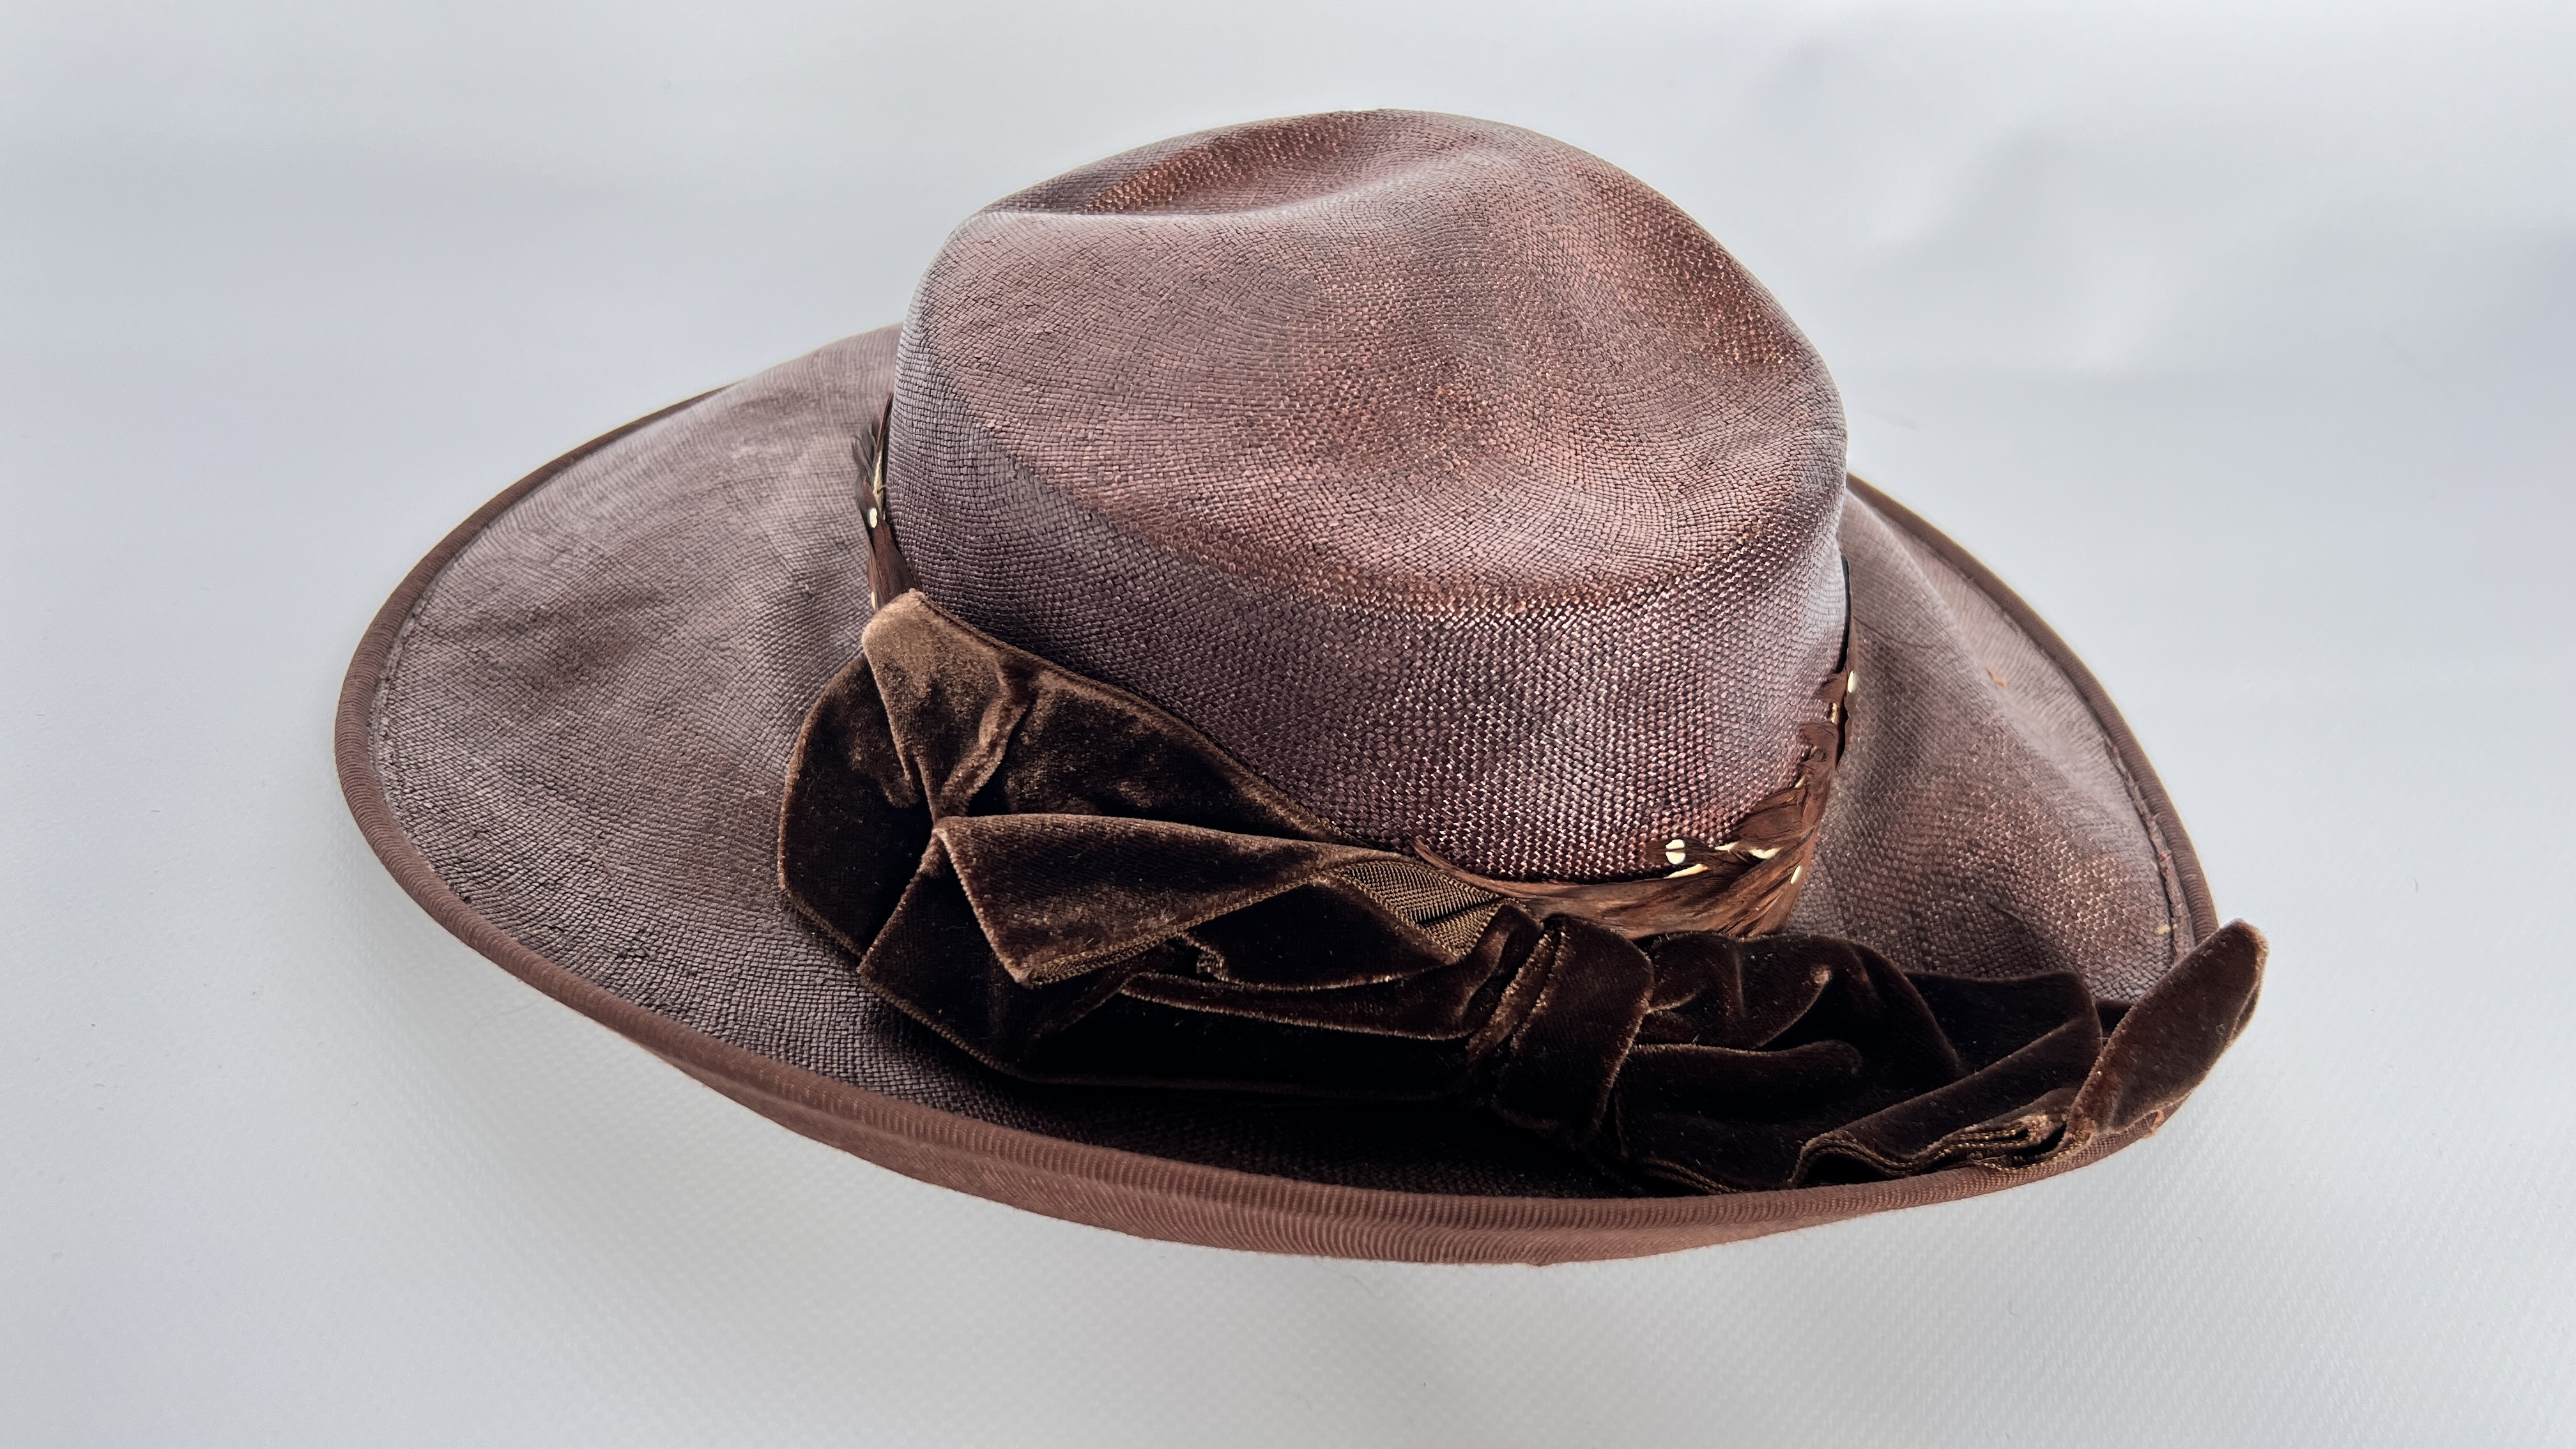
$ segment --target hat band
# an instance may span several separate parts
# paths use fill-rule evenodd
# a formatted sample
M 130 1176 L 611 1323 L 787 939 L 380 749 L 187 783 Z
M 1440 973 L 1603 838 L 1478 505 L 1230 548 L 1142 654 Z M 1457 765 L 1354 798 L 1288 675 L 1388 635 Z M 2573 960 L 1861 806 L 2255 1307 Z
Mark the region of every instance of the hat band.
M 1700 1191 L 1772 1188 L 1957 1165 L 2022 1166 L 2091 1140 L 2078 1110 L 2100 1075 L 2108 1016 L 2072 972 L 1993 983 L 1902 973 L 1864 946 L 1825 938 L 1653 929 L 1643 900 L 1483 881 L 1351 841 L 1165 712 L 963 626 L 916 592 L 887 603 L 866 630 L 863 656 L 827 686 L 797 743 L 781 819 L 780 876 L 790 899 L 852 952 L 866 985 L 988 1065 L 1030 1080 L 1264 1091 L 1361 1099 L 1459 1099 L 1589 1156 L 1620 1181 Z M 2252 935 L 2231 927 L 2123 1018 L 2119 1035 L 2176 981 L 2188 1014 L 2222 1009 Z M 2158 1078 L 2198 1079 L 2233 1025 L 2194 1064 L 2155 1049 Z M 1762 860 L 1739 848 L 1734 890 L 1787 853 Z M 1655 882 L 1612 883 L 1683 889 L 1715 868 Z M 1782 885 L 1753 890 L 1764 920 Z

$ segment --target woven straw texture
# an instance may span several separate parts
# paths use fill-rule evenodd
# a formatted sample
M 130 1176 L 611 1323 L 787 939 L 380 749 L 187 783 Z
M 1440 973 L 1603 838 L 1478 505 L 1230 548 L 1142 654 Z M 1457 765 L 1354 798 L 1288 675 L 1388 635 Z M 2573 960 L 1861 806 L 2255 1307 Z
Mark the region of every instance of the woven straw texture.
M 725 1042 L 911 1103 L 1062 1138 L 1317 1182 L 1482 1195 L 1591 1196 L 1611 1189 L 1580 1165 L 1499 1125 L 1439 1107 L 1265 1102 L 1177 1093 L 1036 1087 L 983 1071 L 862 990 L 846 957 L 786 906 L 771 859 L 781 784 L 795 729 L 824 681 L 855 654 L 867 618 L 853 446 L 895 387 L 895 332 L 885 328 L 778 367 L 607 445 L 535 489 L 471 538 L 419 598 L 396 639 L 371 710 L 372 761 L 393 818 L 451 890 L 507 936 L 609 992 Z M 1815 875 L 1792 926 L 1859 939 L 1907 968 L 1994 975 L 2075 968 L 2107 996 L 2130 997 L 2169 966 L 2191 927 L 2147 811 L 2083 696 L 1997 604 L 1935 552 L 1848 493 L 1839 502 L 1862 687 Z
M 1825 367 L 1766 292 L 1669 200 L 1600 160 L 1524 130 L 1420 112 L 1295 117 L 1185 137 L 1112 158 L 997 203 L 959 227 L 923 277 L 903 330 L 889 467 L 889 510 L 930 597 L 988 633 L 1161 704 L 1357 838 L 1397 848 L 1417 838 L 1475 870 L 1515 878 L 1613 878 L 1655 869 L 1673 835 L 1715 842 L 1796 771 L 1799 726 L 1840 650 L 1845 599 L 1833 535 L 1844 469 L 1843 417 Z

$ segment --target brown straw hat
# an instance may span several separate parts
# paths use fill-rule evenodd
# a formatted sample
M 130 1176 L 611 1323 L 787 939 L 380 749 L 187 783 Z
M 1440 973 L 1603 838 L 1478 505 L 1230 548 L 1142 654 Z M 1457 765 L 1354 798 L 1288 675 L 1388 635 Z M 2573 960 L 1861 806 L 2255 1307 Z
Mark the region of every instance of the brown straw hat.
M 1452 117 L 1380 111 L 1257 123 L 1156 144 L 991 205 L 948 239 L 904 318 L 627 426 L 544 467 L 476 512 L 410 574 L 361 643 L 340 704 L 339 770 L 366 837 L 416 900 L 484 955 L 760 1113 L 906 1174 L 1037 1211 L 1164 1239 L 1281 1251 L 1449 1261 L 1635 1256 L 1984 1192 L 2082 1165 L 2155 1130 L 2242 1027 L 2260 985 L 2260 937 L 2218 921 L 2180 822 L 2110 701 L 2055 635 L 1985 569 L 1845 468 L 1840 404 L 1822 362 L 1765 291 L 1669 201 L 1601 161 L 1522 130 Z

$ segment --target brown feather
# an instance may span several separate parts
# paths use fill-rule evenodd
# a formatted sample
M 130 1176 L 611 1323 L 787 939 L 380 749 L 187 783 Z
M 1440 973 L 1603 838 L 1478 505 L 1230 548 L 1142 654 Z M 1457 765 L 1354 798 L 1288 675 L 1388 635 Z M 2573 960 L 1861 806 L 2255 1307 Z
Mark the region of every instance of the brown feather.
M 860 467 L 860 511 L 868 532 L 867 572 L 872 605 L 880 608 L 916 586 L 916 580 L 897 543 L 886 499 L 885 475 L 891 416 L 891 399 L 876 421 L 854 444 L 854 454 Z

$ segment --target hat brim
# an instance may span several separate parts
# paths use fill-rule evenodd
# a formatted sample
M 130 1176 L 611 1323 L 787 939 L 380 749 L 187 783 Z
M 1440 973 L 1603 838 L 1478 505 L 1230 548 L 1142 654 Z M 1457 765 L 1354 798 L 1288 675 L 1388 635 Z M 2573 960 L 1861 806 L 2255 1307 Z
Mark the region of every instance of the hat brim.
M 981 1068 L 866 993 L 845 954 L 788 905 L 771 870 L 779 793 L 797 727 L 818 689 L 853 656 L 868 617 L 851 446 L 894 385 L 890 327 L 635 421 L 542 467 L 477 510 L 409 573 L 360 642 L 341 697 L 335 745 L 343 788 L 362 832 L 400 884 L 441 924 L 505 969 L 774 1121 L 907 1175 L 1050 1215 L 1156 1238 L 1244 1249 L 1427 1261 L 1555 1261 L 1644 1255 L 1983 1193 L 2094 1161 L 2153 1129 L 2161 1111 L 2104 1131 L 2083 1148 L 2014 1174 L 1974 1166 L 1896 1180 L 1710 1197 L 1630 1197 L 1574 1159 L 1460 1111 L 1024 1084 Z M 2106 1001 L 2133 1001 L 2219 926 L 2194 855 L 2155 775 L 2105 694 L 2054 633 L 1990 573 L 1921 520 L 1855 479 L 1843 522 L 1862 693 L 1813 878 L 1792 927 L 1861 939 L 1907 969 L 1995 976 L 2078 969 Z

